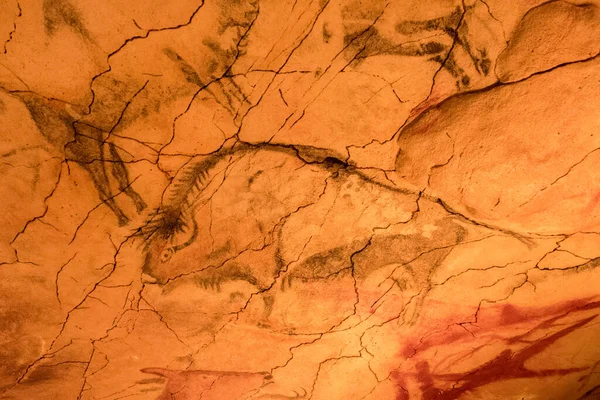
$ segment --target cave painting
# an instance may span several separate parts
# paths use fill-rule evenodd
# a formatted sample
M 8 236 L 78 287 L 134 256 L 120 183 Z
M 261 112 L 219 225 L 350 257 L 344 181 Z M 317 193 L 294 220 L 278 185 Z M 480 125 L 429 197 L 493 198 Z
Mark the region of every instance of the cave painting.
M 600 13 L 597 2 L 444 0 L 430 2 L 218 0 L 89 3 L 61 0 L 30 2 L 6 0 L 0 13 L 1 192 L 3 205 L 0 251 L 0 399 L 154 400 L 239 399 L 396 399 L 409 400 L 530 399 L 571 400 L 600 398 L 600 323 L 600 294 L 599 127 L 598 117 Z

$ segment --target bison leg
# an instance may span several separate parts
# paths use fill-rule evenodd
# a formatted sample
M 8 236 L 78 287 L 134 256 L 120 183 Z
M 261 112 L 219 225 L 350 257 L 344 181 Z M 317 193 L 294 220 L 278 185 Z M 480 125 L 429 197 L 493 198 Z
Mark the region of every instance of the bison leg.
M 114 144 L 109 142 L 109 147 L 112 167 L 111 170 L 113 176 L 117 181 L 119 190 L 126 193 L 127 196 L 131 198 L 135 205 L 138 213 L 144 210 L 147 206 L 141 196 L 132 188 L 127 169 L 118 153 Z
M 108 206 L 110 210 L 114 213 L 118 220 L 119 227 L 125 225 L 129 222 L 129 218 L 123 212 L 116 202 L 111 192 L 108 177 L 106 173 L 104 163 L 95 161 L 89 164 L 81 163 L 82 167 L 88 171 L 99 194 L 101 201 Z
M 263 304 L 264 302 L 263 315 L 261 321 L 257 324 L 262 327 L 270 327 L 269 318 L 272 312 L 275 299 L 275 295 L 273 294 L 264 293 L 262 296 Z

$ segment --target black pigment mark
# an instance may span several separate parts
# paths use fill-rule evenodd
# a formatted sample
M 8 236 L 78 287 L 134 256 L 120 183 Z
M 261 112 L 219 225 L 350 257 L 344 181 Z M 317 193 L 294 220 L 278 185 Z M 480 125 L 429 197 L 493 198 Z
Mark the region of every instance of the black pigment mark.
M 468 40 L 469 28 L 464 16 L 473 6 L 467 6 L 464 10 L 457 6 L 449 15 L 427 20 L 409 20 L 400 22 L 395 25 L 396 32 L 410 39 L 399 44 L 379 33 L 376 27 L 370 27 L 375 33 L 369 37 L 365 46 L 353 62 L 359 63 L 366 58 L 381 55 L 394 55 L 410 57 L 428 57 L 428 60 L 437 63 L 454 77 L 459 89 L 470 85 L 471 78 L 457 60 L 455 54 L 456 46 L 460 46 L 470 59 L 474 67 L 479 74 L 486 76 L 490 73 L 492 63 L 488 56 L 487 49 L 475 49 Z M 348 18 L 346 32 L 344 40 L 346 44 L 350 43 L 356 36 L 355 20 Z M 446 44 L 440 39 L 444 36 L 452 40 L 453 45 Z M 422 38 L 424 32 L 427 36 Z
M 55 34 L 62 25 L 65 25 L 77 33 L 86 40 L 92 41 L 90 33 L 85 26 L 81 14 L 71 3 L 66 0 L 44 0 L 43 3 L 44 25 L 46 34 L 51 37 Z

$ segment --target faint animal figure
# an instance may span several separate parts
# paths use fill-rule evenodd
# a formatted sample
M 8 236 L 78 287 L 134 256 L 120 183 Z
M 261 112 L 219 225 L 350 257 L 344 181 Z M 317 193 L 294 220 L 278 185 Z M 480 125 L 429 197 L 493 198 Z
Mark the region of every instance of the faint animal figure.
M 259 152 L 278 152 L 282 158 L 297 158 L 292 150 L 271 145 L 255 146 L 240 144 L 189 163 L 174 179 L 160 208 L 152 212 L 137 233 L 146 257 L 141 271 L 168 292 L 177 286 L 179 281 L 192 282 L 204 288 L 220 291 L 224 283 L 235 281 L 244 281 L 257 288 L 264 302 L 264 313 L 260 324 L 266 325 L 275 303 L 276 290 L 288 290 L 297 282 L 306 283 L 344 278 L 350 275 L 360 283 L 378 269 L 391 264 L 401 265 L 401 271 L 391 276 L 401 290 L 426 287 L 432 272 L 448 254 L 453 246 L 465 239 L 464 229 L 450 216 L 433 221 L 416 219 L 406 227 L 406 234 L 397 234 L 350 240 L 343 237 L 331 238 L 331 247 L 294 261 L 284 258 L 286 241 L 282 239 L 282 232 L 287 220 L 283 219 L 268 236 L 262 248 L 248 252 L 252 255 L 244 258 L 238 253 L 229 251 L 235 246 L 228 241 L 223 248 L 199 250 L 198 254 L 189 251 L 174 262 L 174 255 L 205 239 L 199 236 L 199 228 L 197 220 L 198 198 L 212 196 L 213 192 L 205 193 L 207 187 L 214 178 L 214 170 L 222 171 L 234 161 Z M 328 180 L 330 186 L 343 185 L 351 175 L 356 175 L 368 185 L 379 185 L 357 171 L 346 168 L 342 162 L 335 163 L 324 157 L 322 162 L 312 164 L 330 172 Z M 361 259 L 355 258 L 357 252 L 362 246 Z M 384 190 L 398 190 L 390 187 Z
M 239 144 L 231 148 L 225 148 L 218 152 L 206 157 L 198 157 L 192 160 L 176 176 L 165 193 L 162 203 L 159 208 L 149 213 L 146 220 L 137 231 L 135 237 L 139 239 L 144 256 L 142 272 L 168 291 L 177 286 L 181 277 L 188 277 L 197 285 L 205 288 L 220 291 L 223 282 L 244 281 L 255 287 L 264 294 L 265 315 L 269 315 L 273 302 L 273 295 L 265 292 L 272 287 L 281 262 L 273 263 L 272 259 L 279 259 L 274 245 L 265 245 L 261 251 L 251 252 L 262 260 L 250 264 L 240 260 L 240 254 L 231 257 L 231 242 L 227 242 L 221 247 L 204 254 L 198 253 L 190 253 L 189 247 L 197 246 L 196 242 L 206 240 L 199 236 L 199 228 L 195 216 L 200 198 L 205 194 L 206 188 L 215 178 L 216 171 L 247 155 L 255 153 L 261 149 L 251 145 Z M 290 154 L 290 149 L 278 149 Z M 183 256 L 173 257 L 181 252 Z
M 138 213 L 148 207 L 142 196 L 133 189 L 128 168 L 121 155 L 126 151 L 115 144 L 111 137 L 112 130 L 98 124 L 118 124 L 122 120 L 118 116 L 124 112 L 123 97 L 142 80 L 139 76 L 132 77 L 132 82 L 125 82 L 123 76 L 111 69 L 95 77 L 92 83 L 94 99 L 89 108 L 74 106 L 58 100 L 43 97 L 30 91 L 11 92 L 23 100 L 42 134 L 68 161 L 76 162 L 87 171 L 92 180 L 101 200 L 115 215 L 119 225 L 127 225 L 130 220 L 125 207 L 119 204 L 116 198 L 118 194 L 125 193 L 132 201 Z M 231 66 L 243 52 L 246 45 L 246 34 L 258 16 L 258 0 L 236 1 L 224 0 L 210 5 L 218 10 L 214 20 L 202 25 L 200 41 L 203 47 L 201 60 L 195 64 L 185 60 L 174 48 L 168 47 L 161 50 L 172 61 L 184 75 L 184 83 L 196 85 L 196 94 L 206 91 L 234 117 L 241 108 L 250 106 L 246 96 L 230 73 Z M 94 43 L 83 16 L 69 0 L 44 0 L 43 5 L 45 31 L 48 36 L 52 36 L 62 27 L 67 27 L 78 34 L 88 43 Z M 157 106 L 153 98 L 148 96 L 141 114 L 143 118 L 151 108 L 158 112 L 161 104 L 173 100 L 161 98 Z M 131 40 L 125 43 L 135 46 L 136 41 Z M 177 92 L 178 88 L 168 87 L 170 91 Z M 137 119 L 139 115 L 132 115 L 128 119 Z M 144 89 L 146 84 L 134 96 Z
M 106 138 L 108 133 L 86 124 L 78 123 L 77 118 L 70 110 L 70 105 L 59 101 L 47 99 L 29 92 L 18 93 L 23 100 L 42 135 L 55 147 L 64 151 L 65 160 L 75 162 L 87 171 L 92 180 L 102 202 L 107 205 L 117 218 L 119 225 L 124 225 L 129 222 L 129 218 L 118 204 L 115 198 L 118 194 L 124 192 L 133 202 L 138 212 L 144 211 L 146 204 L 142 198 L 131 186 L 131 182 L 127 168 L 120 155 L 115 144 Z
M 468 39 L 469 30 L 465 15 L 473 6 L 457 7 L 449 14 L 426 20 L 406 20 L 398 22 L 394 27 L 397 34 L 411 39 L 406 42 L 398 42 L 378 31 L 372 20 L 364 17 L 364 10 L 361 3 L 351 5 L 344 9 L 342 13 L 345 29 L 344 43 L 348 47 L 355 39 L 359 28 L 367 27 L 373 34 L 365 36 L 366 40 L 360 41 L 352 45 L 362 47 L 358 54 L 352 54 L 352 58 L 358 63 L 367 58 L 380 55 L 392 55 L 414 57 L 429 57 L 429 61 L 436 62 L 456 79 L 456 84 L 459 89 L 469 86 L 471 78 L 460 64 L 456 57 L 457 46 L 461 47 L 471 60 L 477 72 L 485 76 L 489 75 L 492 64 L 486 49 L 479 49 L 473 48 Z M 452 39 L 452 44 L 446 44 L 439 37 L 444 35 Z M 422 37 L 422 33 L 427 33 L 428 37 Z M 438 39 L 431 39 L 432 34 Z
M 267 372 L 246 372 L 202 370 L 179 371 L 160 368 L 143 368 L 142 372 L 158 376 L 167 380 L 161 393 L 156 400 L 192 400 L 200 397 L 205 400 L 237 399 L 246 396 L 272 381 L 273 377 Z M 153 379 L 146 379 L 137 383 L 148 387 L 142 390 L 147 391 L 161 390 L 155 385 L 161 382 Z

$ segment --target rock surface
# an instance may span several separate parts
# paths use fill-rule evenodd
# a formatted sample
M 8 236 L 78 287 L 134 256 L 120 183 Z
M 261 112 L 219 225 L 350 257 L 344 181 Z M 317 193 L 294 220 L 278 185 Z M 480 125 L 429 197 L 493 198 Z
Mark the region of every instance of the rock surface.
M 146 1 L 0 0 L 0 197 L 0 399 L 88 400 L 297 399 L 417 400 L 522 399 L 572 400 L 600 398 L 600 272 L 600 117 L 600 3 L 595 1 L 453 0 L 386 2 L 379 0 L 184 0 Z

